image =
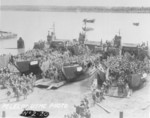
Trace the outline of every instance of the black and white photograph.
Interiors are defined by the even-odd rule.
[[[150,118],[150,0],[0,0],[0,118]]]

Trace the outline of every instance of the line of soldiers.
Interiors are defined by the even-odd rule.
[[[15,97],[17,102],[18,100],[19,102],[20,97],[23,96],[24,96],[24,99],[26,99],[28,94],[32,92],[33,92],[34,86],[36,80],[36,76],[32,73],[26,76],[25,75],[21,76],[17,74],[7,73],[2,73],[1,76],[1,80],[3,80],[3,82],[2,83],[5,88],[7,88],[7,94],[6,92],[8,99],[8,103],[11,97]]]
[[[8,79],[10,75],[10,71],[9,68],[5,67],[3,68],[1,68],[0,71],[0,82],[1,88],[0,89],[2,89],[6,88],[5,85],[5,83]]]
[[[93,84],[91,86],[92,97],[93,103],[93,107],[96,103],[100,103],[104,98],[105,100],[104,95],[106,91],[106,87],[104,83],[100,88],[99,88],[97,84],[97,79],[94,79]]]

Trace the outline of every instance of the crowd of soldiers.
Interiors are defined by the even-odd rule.
[[[40,49],[34,49],[32,50],[26,52],[26,53],[15,56],[14,59],[16,61],[26,60],[30,61],[34,60],[38,60],[42,71],[44,76],[50,78],[54,78],[54,75],[58,75],[57,76],[61,75],[61,72],[60,72],[64,64],[71,64],[73,62],[77,62],[79,64],[83,65],[83,66],[90,62],[95,63],[93,62],[97,62],[95,60],[99,58],[99,55],[95,54],[91,54],[77,55],[72,56],[69,51],[64,51],[63,53],[59,51],[50,49],[38,50]],[[61,79],[59,76],[58,79]]]
[[[39,62],[40,67],[42,71],[42,77],[44,78],[48,78],[56,81],[57,82],[64,80],[65,78],[62,72],[62,68],[65,63],[71,64],[72,62],[76,62],[83,66],[83,67],[89,63],[89,62],[93,64],[98,65],[95,63],[99,62],[99,55],[93,54],[75,55],[74,56],[70,55],[69,51],[61,52],[56,50],[48,49],[41,50],[37,49],[32,49],[34,50],[30,50],[25,53],[14,56],[13,57],[12,61],[15,65],[15,62],[20,61],[27,61],[38,60]],[[3,68],[1,72],[0,70],[0,84],[4,87],[2,88],[7,88],[8,92],[7,91],[7,96],[9,96],[9,97],[13,95],[14,96],[19,100],[19,97],[23,95],[25,99],[29,91],[33,90],[34,83],[36,79],[36,76],[32,76],[34,75],[32,74],[25,76],[26,75],[21,76],[18,74],[12,73],[8,70],[10,69],[6,67],[7,68]]]
[[[76,109],[74,113],[73,111],[73,113],[69,115],[65,115],[64,118],[91,118],[91,113],[89,107],[90,109],[89,105],[89,101],[87,97],[86,95],[83,99],[83,101],[82,99],[80,105],[74,105],[75,109]]]
[[[32,73],[28,75],[22,75],[22,76],[17,73],[11,73],[8,71],[5,70],[9,70],[8,67],[7,69],[1,70],[0,77],[0,84],[2,85],[1,89],[7,89],[7,93],[6,93],[8,98],[8,102],[11,98],[16,98],[16,101],[19,101],[22,95],[24,99],[26,99],[28,94],[32,92],[33,92],[34,88],[34,85],[36,80],[36,76]]]

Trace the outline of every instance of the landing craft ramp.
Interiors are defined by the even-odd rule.
[[[42,79],[41,79],[37,81],[36,80],[35,86],[44,88],[51,89],[55,88],[56,89],[65,85],[67,85],[74,81],[74,82],[77,81],[81,80],[88,79],[94,76],[97,71],[97,69],[95,68],[91,68],[93,69],[90,69],[81,75],[79,76],[74,77],[76,78],[70,78],[74,80],[70,81],[71,80],[68,81],[67,79],[63,81],[56,82],[55,80],[51,80],[50,78]]]

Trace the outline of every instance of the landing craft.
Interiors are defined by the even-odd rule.
[[[11,33],[13,32],[0,31],[0,40],[7,39],[13,39],[17,37],[17,34]]]

